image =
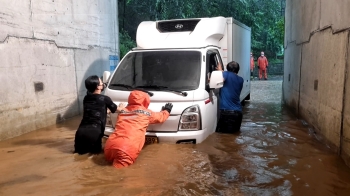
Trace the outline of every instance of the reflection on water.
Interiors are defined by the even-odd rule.
[[[244,107],[244,117],[240,134],[221,134],[215,133],[210,136],[201,144],[191,145],[156,144],[145,146],[136,163],[128,168],[120,169],[115,169],[104,160],[103,154],[93,156],[72,154],[73,148],[74,133],[80,121],[80,116],[62,124],[43,129],[12,139],[0,142],[0,154],[1,158],[0,169],[0,195],[328,195],[350,195],[350,171],[339,157],[331,152],[327,147],[318,141],[306,125],[299,121],[280,104],[280,93],[281,81],[255,81],[252,85],[252,100]],[[273,92],[276,96],[271,98]]]

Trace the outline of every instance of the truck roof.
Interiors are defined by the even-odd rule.
[[[226,33],[226,27],[227,19],[223,17],[214,17],[212,18],[203,18],[181,19],[172,20],[154,21],[147,21],[141,22],[139,26],[138,26],[136,38],[137,44],[137,49],[152,49],[159,48],[157,49],[168,48],[198,48],[205,47],[210,45],[219,46],[219,42]]]
[[[213,45],[206,45],[208,46],[198,47],[189,47],[179,48],[181,47],[175,48],[140,48],[136,47],[131,49],[134,51],[146,51],[150,50],[148,51],[161,50],[167,49],[170,50],[188,50],[186,49],[190,50],[197,49],[202,49],[210,47],[212,47],[220,49],[220,47]]]

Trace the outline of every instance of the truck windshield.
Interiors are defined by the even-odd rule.
[[[200,80],[201,62],[201,53],[198,51],[144,51],[138,52],[129,53],[118,67],[116,72],[110,82],[109,88],[120,90],[132,90],[132,88],[147,88],[147,90],[157,90],[168,89],[181,91],[190,90],[194,90],[198,88]]]

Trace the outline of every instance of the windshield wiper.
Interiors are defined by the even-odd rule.
[[[144,92],[148,94],[150,95],[148,96],[152,96],[154,95],[153,93],[143,89],[137,88],[139,87],[134,87],[130,85],[122,84],[110,84],[110,86],[118,86],[127,88],[129,90],[139,90]]]
[[[181,91],[177,90],[171,89],[170,88],[166,86],[154,85],[144,85],[140,86],[136,86],[136,88],[148,88],[158,90],[173,92],[180,94],[181,94],[181,95],[186,97],[189,94],[186,92]]]
[[[129,85],[123,84],[109,84],[112,86],[119,86],[124,87],[128,89],[133,89],[135,88]]]

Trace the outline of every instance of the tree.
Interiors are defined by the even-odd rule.
[[[129,51],[133,48],[136,47],[136,43],[129,35],[125,30],[121,30],[119,33],[120,44],[119,45],[120,55],[120,59],[122,59],[126,54]]]
[[[121,27],[120,29],[125,30],[133,40],[135,40],[137,27],[140,22],[147,20],[163,20],[185,18],[190,18],[213,17],[217,16],[232,17],[237,20],[250,27],[252,31],[252,51],[255,53],[259,53],[263,50],[268,56],[275,57],[277,53],[281,53],[281,46],[283,46],[284,26],[284,16],[281,16],[281,12],[284,0],[199,0],[119,0],[119,19]]]

